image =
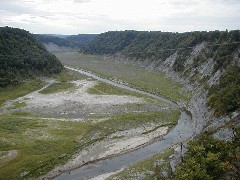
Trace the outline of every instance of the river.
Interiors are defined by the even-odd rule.
[[[94,162],[73,170],[69,173],[70,172],[63,173],[54,179],[58,180],[76,180],[88,179],[104,174],[117,171],[121,169],[129,166],[132,164],[140,161],[161,152],[177,143],[182,142],[192,137],[193,133],[191,113],[180,107],[175,103],[163,97],[146,92],[136,89],[127,86],[107,79],[102,78],[92,73],[77,69],[68,67],[67,68],[88,76],[100,81],[122,88],[149,96],[154,98],[159,99],[181,109],[181,115],[177,125],[167,134],[160,140],[154,143],[144,147],[131,152],[107,159]]]

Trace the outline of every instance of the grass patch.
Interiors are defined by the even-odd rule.
[[[24,102],[23,102],[18,101],[14,102],[10,108],[11,109],[15,109],[27,106],[28,105]]]
[[[154,72],[148,71],[136,65],[130,64],[125,64],[117,63],[113,60],[107,60],[100,56],[86,55],[78,53],[68,52],[56,52],[55,54],[63,63],[83,68],[84,69],[89,70],[98,74],[105,77],[110,78],[116,79],[127,83],[131,86],[139,88],[149,92],[161,95],[175,102],[180,101],[188,101],[190,98],[190,94],[183,90],[181,85],[166,77],[165,73]]]
[[[57,82],[59,83],[54,83],[49,86],[46,88],[40,91],[39,92],[39,93],[44,94],[48,94],[60,92],[65,91],[71,90],[75,88],[75,84],[74,83],[66,82]]]
[[[10,161],[6,162],[0,164],[0,179],[14,179],[23,178],[27,179],[31,177],[37,177],[45,173],[54,168],[55,165],[63,163],[80,147],[81,147],[80,143],[75,139],[82,136],[87,136],[88,130],[89,125],[86,123],[74,122],[51,121],[36,119],[38,118],[29,119],[8,115],[0,115],[0,137],[4,137],[0,139],[0,152],[2,151],[17,150],[18,152],[17,157]]]
[[[130,91],[116,87],[109,84],[103,82],[99,82],[98,84],[93,87],[88,89],[87,91],[89,94],[106,95],[132,95],[132,94],[136,95],[138,93],[131,93]]]
[[[138,175],[142,174],[146,176],[145,177],[144,179],[155,179],[156,175],[155,173],[158,172],[159,170],[168,172],[169,174],[170,172],[170,166],[169,162],[170,160],[169,156],[175,151],[171,148],[166,150],[162,153],[152,156],[152,157],[139,162],[133,165],[114,175],[107,178],[107,180],[116,179],[127,179],[125,180],[137,179]],[[162,165],[157,165],[156,167],[155,163],[159,160],[165,161],[164,162]],[[154,174],[150,175],[151,174],[147,174],[147,170],[148,171],[154,172]]]
[[[126,95],[138,97],[140,98],[144,98],[147,102],[152,103],[157,102],[161,102],[162,104],[166,104],[166,103],[160,100],[155,99],[139,93],[133,92],[129,90],[121,88],[111,85],[107,83],[101,82],[98,83],[98,84],[93,87],[89,88],[87,91],[87,93],[91,94],[104,95]]]
[[[71,81],[79,80],[84,79],[88,78],[87,77],[81,74],[74,71],[68,70],[69,69],[64,69],[62,72],[53,76],[57,81],[57,82],[52,84],[46,88],[39,92],[39,93],[44,94],[48,94],[60,92],[65,91],[71,90],[75,89],[75,84],[70,82]]]
[[[153,124],[151,123],[160,124],[160,122],[162,126],[172,126],[176,124],[178,120],[180,115],[180,111],[178,110],[171,110],[173,111],[163,112],[153,112],[133,113],[127,113],[118,115],[114,115],[109,117],[109,120],[103,121],[98,123],[98,126],[100,127],[108,128],[114,131],[122,130],[126,130],[131,128],[140,127],[144,125]],[[97,119],[96,116],[93,118]],[[99,117],[102,118],[102,116]]]
[[[12,112],[11,115],[20,116],[26,116],[24,117],[28,116],[32,116],[33,115],[29,112],[15,111],[16,112]]]
[[[0,88],[0,106],[2,106],[6,101],[14,99],[25,95],[30,93],[31,92],[41,88],[45,85],[47,84],[39,80],[32,80],[30,81],[19,83],[19,84],[14,86],[12,85],[4,88]]]
[[[77,72],[69,70],[70,69],[64,69],[61,73],[53,75],[53,76],[57,81],[62,82],[67,82],[77,80],[85,79],[88,77]]]

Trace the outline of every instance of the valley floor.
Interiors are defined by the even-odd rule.
[[[76,78],[76,77],[61,81],[58,76],[56,79],[44,79],[47,85],[43,88],[21,97],[6,102],[1,108],[0,120],[2,125],[0,129],[0,179],[22,177],[26,178],[33,177],[37,177],[44,174],[50,170],[55,169],[43,177],[54,177],[62,172],[70,170],[80,166],[88,162],[127,152],[134,149],[139,148],[159,139],[169,131],[177,122],[180,113],[175,107],[162,101],[147,97],[115,87],[109,85],[107,89],[102,88],[108,85],[100,85],[101,83],[86,77]],[[54,90],[55,84],[62,84],[71,83],[72,84],[59,92],[58,85]],[[74,74],[70,70],[67,74]]]

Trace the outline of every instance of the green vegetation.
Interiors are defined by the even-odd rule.
[[[181,51],[192,51],[192,47],[203,42],[206,42],[210,44],[218,44],[218,45],[209,47],[209,50],[205,51],[204,54],[207,54],[207,57],[212,57],[216,62],[216,68],[224,67],[229,62],[227,59],[230,55],[232,59],[232,53],[239,47],[239,43],[227,45],[223,44],[225,43],[240,42],[240,30],[235,30],[233,31],[212,31],[208,32],[204,31],[187,32],[183,33],[161,32],[153,31],[149,32],[145,31],[118,31],[103,33],[99,35],[84,48],[84,52],[92,54],[115,54],[116,52],[120,52],[124,55],[128,57],[132,57],[134,59],[139,59],[141,60],[149,58],[153,60],[163,61],[171,55],[176,51],[180,52],[175,63],[174,68],[177,71],[182,71],[184,62],[187,58],[186,54],[182,54]],[[195,61],[195,66],[197,63]],[[212,52],[208,52],[212,50]]]
[[[154,103],[155,102],[161,102],[161,104],[168,104],[164,102],[163,101],[152,98],[145,95],[134,92],[124,89],[102,82],[99,82],[98,84],[93,87],[89,88],[87,91],[87,93],[91,94],[104,95],[128,95],[143,98],[148,102]]]
[[[184,65],[185,62],[190,55],[191,54],[191,50],[189,49],[181,49],[177,51],[177,57],[173,65],[173,69],[178,72],[179,71],[184,71],[185,68]]]
[[[87,78],[85,77],[87,76],[82,75],[79,73],[65,69],[60,73],[52,76],[59,82],[57,82],[52,84],[46,88],[40,91],[39,93],[46,94],[54,93],[63,91],[72,90],[76,88],[74,83],[69,82],[71,81],[78,80]]]
[[[85,69],[89,70],[104,77],[109,78],[116,80],[122,81],[131,86],[164,96],[174,101],[187,101],[190,96],[186,91],[182,90],[182,86],[164,75],[164,73],[152,72],[146,70],[138,66],[130,64],[125,64],[117,63],[111,60],[107,60],[99,56],[87,55],[77,53],[63,52],[56,52],[55,55],[64,63],[70,65],[76,66],[80,66]]]
[[[75,153],[97,141],[102,140],[112,133],[116,132],[116,131],[129,129],[133,127],[141,127],[148,124],[155,123],[162,123],[162,125],[169,126],[175,125],[179,116],[179,111],[164,112],[144,113],[136,114],[132,113],[110,116],[108,120],[92,124],[85,122],[56,121],[52,120],[43,120],[39,117],[33,116],[31,114],[22,112],[13,113],[10,115],[4,114],[0,116],[0,121],[1,125],[0,130],[0,152],[4,152],[12,150],[17,150],[17,155],[15,158],[0,164],[0,179],[14,179],[22,177],[23,178],[28,178],[37,177],[51,170],[55,165],[64,163]],[[91,136],[98,132],[98,136],[93,139]]]
[[[28,105],[24,102],[17,101],[12,104],[12,107],[9,107],[14,109],[16,108],[19,108],[27,106]]]
[[[200,179],[204,180],[233,179],[238,179],[239,175],[240,164],[239,133],[239,127],[237,133],[233,141],[234,142],[228,142],[221,140],[215,140],[212,136],[205,134],[200,135],[197,139],[190,142],[188,150],[185,159],[184,157],[184,162],[176,171],[174,179],[181,180],[191,180]]]
[[[16,150],[17,154],[16,158],[2,163],[0,163],[0,179],[13,179],[22,178],[37,177],[47,172],[53,168],[56,164],[60,164],[65,162],[79,147],[77,145],[81,144],[76,139],[85,136],[88,130],[88,124],[84,123],[76,122],[69,122],[53,121],[41,120],[36,118],[30,119],[25,119],[24,117],[20,117],[8,115],[0,115],[0,124],[1,122],[0,131],[0,151],[5,151]]]
[[[231,65],[226,71],[220,78],[220,80],[219,84],[213,85],[210,89],[208,96],[208,102],[209,106],[215,110],[215,115],[218,116],[222,115],[226,115],[240,109],[240,68],[236,63],[235,65]]]
[[[12,85],[2,88],[4,87],[0,87],[0,106],[2,106],[6,101],[14,99],[25,95],[29,93],[38,89],[39,89],[45,85],[45,83],[39,80],[31,80],[33,81],[28,81],[20,83],[17,85]]]
[[[237,63],[234,64],[236,58],[240,56],[239,50],[240,48],[240,30],[226,31],[212,31],[208,32],[202,31],[180,33],[164,32],[155,32],[121,31],[109,32],[98,35],[85,49],[85,53],[94,54],[111,54],[116,55],[134,62],[143,62],[143,65],[147,67],[149,66],[158,68],[160,64],[173,54],[176,55],[176,59],[173,64],[173,70],[180,73],[183,78],[189,78],[190,73],[195,70],[195,75],[190,77],[190,82],[200,84],[206,89],[209,89],[207,81],[210,78],[206,76],[200,79],[200,76],[205,76],[197,72],[200,67],[210,59],[213,59],[213,69],[212,76],[218,71],[229,69],[221,78],[220,83],[221,84],[210,87],[209,99],[208,104],[214,109],[217,116],[228,114],[239,109],[240,104],[239,99],[239,88],[240,84],[238,76],[239,69]],[[106,65],[107,69],[102,68],[101,64],[99,69],[94,68],[93,65],[86,65],[80,57],[79,63],[82,67],[105,76],[114,77],[128,83],[132,86],[154,93],[164,96],[174,101],[188,100],[186,93],[179,93],[181,88],[175,86],[161,74],[147,73],[144,77],[137,73],[130,76],[126,74],[124,76],[125,71],[118,67],[114,68],[121,73],[111,72],[111,65]],[[188,58],[194,62],[186,64],[185,63]],[[202,47],[195,47],[203,42]],[[67,62],[71,64],[77,65],[77,63]],[[130,34],[134,34],[129,38]],[[118,64],[118,66],[124,66],[119,64]],[[136,68],[129,66],[133,69]]]
[[[129,45],[138,34],[138,32],[136,31],[108,31],[110,32],[103,33],[95,37],[87,46],[83,48],[84,52],[86,52],[92,54],[112,54],[122,50]]]
[[[20,81],[41,75],[47,75],[61,72],[63,68],[62,64],[58,60],[55,56],[47,52],[45,48],[41,44],[37,42],[29,32],[22,30],[14,28],[4,27],[0,27],[0,71],[0,87],[4,87],[10,84],[15,84]]]
[[[79,47],[81,48],[86,46],[98,35],[96,34],[79,34],[77,35],[71,35],[66,37],[66,40],[76,43],[78,46]]]
[[[173,153],[173,149],[172,148],[167,150],[162,153],[155,155],[152,157],[144,160],[133,165],[114,175],[107,178],[107,180],[114,179],[127,179],[125,180],[137,179],[138,176],[142,174],[143,175],[145,176],[144,179],[156,179],[153,177],[157,177],[158,179],[158,170],[165,171],[169,173],[167,174],[171,174],[171,170],[169,162],[170,160],[169,156]],[[164,163],[160,165],[155,165],[155,163],[159,160],[164,161]],[[152,174],[148,174],[148,172],[146,171],[156,172]]]
[[[130,91],[122,89],[119,88],[108,84],[103,82],[99,82],[98,84],[93,87],[88,89],[87,92],[90,94],[107,95],[129,95],[134,94],[130,92]]]
[[[113,130],[124,130],[129,129],[135,127],[141,127],[148,124],[154,123],[159,124],[159,123],[163,126],[175,126],[180,116],[180,111],[178,110],[173,110],[170,112],[153,112],[133,113],[128,113],[117,115],[113,115],[108,118],[110,119],[99,123],[99,126],[101,126],[109,128]],[[99,116],[89,116],[90,120],[92,118],[97,119],[98,117]],[[101,116],[98,118],[102,118],[102,116]],[[108,116],[104,116],[107,117],[109,117]]]
[[[53,75],[52,77],[58,81],[63,82],[73,81],[78,80],[86,79],[88,77],[77,72],[66,69],[64,69],[61,73]]]
[[[59,36],[55,35],[41,34],[34,34],[35,39],[41,43],[43,43],[47,44],[52,43],[57,45],[61,47],[63,46],[65,47],[77,49],[81,48],[88,45],[97,35],[95,34],[83,34],[73,35]]]
[[[34,37],[38,42],[46,44],[53,43],[61,47],[61,46],[73,48],[77,48],[78,47],[76,43],[66,40],[68,39],[53,36],[49,35],[38,34],[34,34]]]
[[[58,83],[54,83],[49,86],[46,88],[40,91],[39,92],[39,93],[44,94],[48,94],[60,92],[74,89],[75,88],[75,84],[74,83],[66,82],[56,82]]]

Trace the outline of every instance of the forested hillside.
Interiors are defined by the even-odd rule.
[[[120,52],[126,47],[131,44],[134,39],[136,38],[139,33],[140,32],[134,31],[129,31],[112,31],[104,33],[101,34],[97,36],[85,47],[83,49],[84,52],[94,54],[113,54],[119,52]]]
[[[49,51],[78,51],[82,48],[88,45],[97,35],[95,34],[86,34],[70,35],[66,36],[62,35],[56,35],[38,34],[34,34],[34,36],[38,42],[42,43]]]
[[[79,48],[80,47],[81,48],[88,45],[97,35],[98,34],[79,34],[77,35],[71,35],[66,37],[65,39],[71,42],[73,42],[77,44]]]
[[[30,78],[37,75],[46,75],[54,73],[59,73],[63,68],[63,67],[59,60],[53,55],[46,51],[43,45],[37,42],[29,32],[20,29],[7,27],[0,27],[0,86],[3,87],[9,84],[17,83],[17,82],[26,78]]]
[[[161,32],[149,32],[127,31],[114,31],[101,34],[94,39],[89,45],[84,48],[85,53],[96,54],[120,54],[122,58],[126,58],[132,61],[136,61],[147,66],[151,64],[152,68],[158,69],[162,66],[172,69],[182,77],[189,80],[192,83],[202,85],[209,90],[208,96],[209,106],[215,110],[217,116],[227,114],[237,110],[240,108],[240,89],[239,75],[240,53],[240,30],[235,30],[233,31],[212,31],[208,32],[202,31],[181,33]],[[216,84],[217,80],[221,76],[220,83]],[[235,96],[234,100],[231,99]],[[214,82],[214,76],[216,82]]]
[[[73,42],[69,41],[64,38],[57,37],[49,35],[38,34],[34,34],[34,36],[38,42],[43,43],[41,44],[46,44],[53,43],[59,46],[63,46],[72,48],[77,47],[77,44]]]

